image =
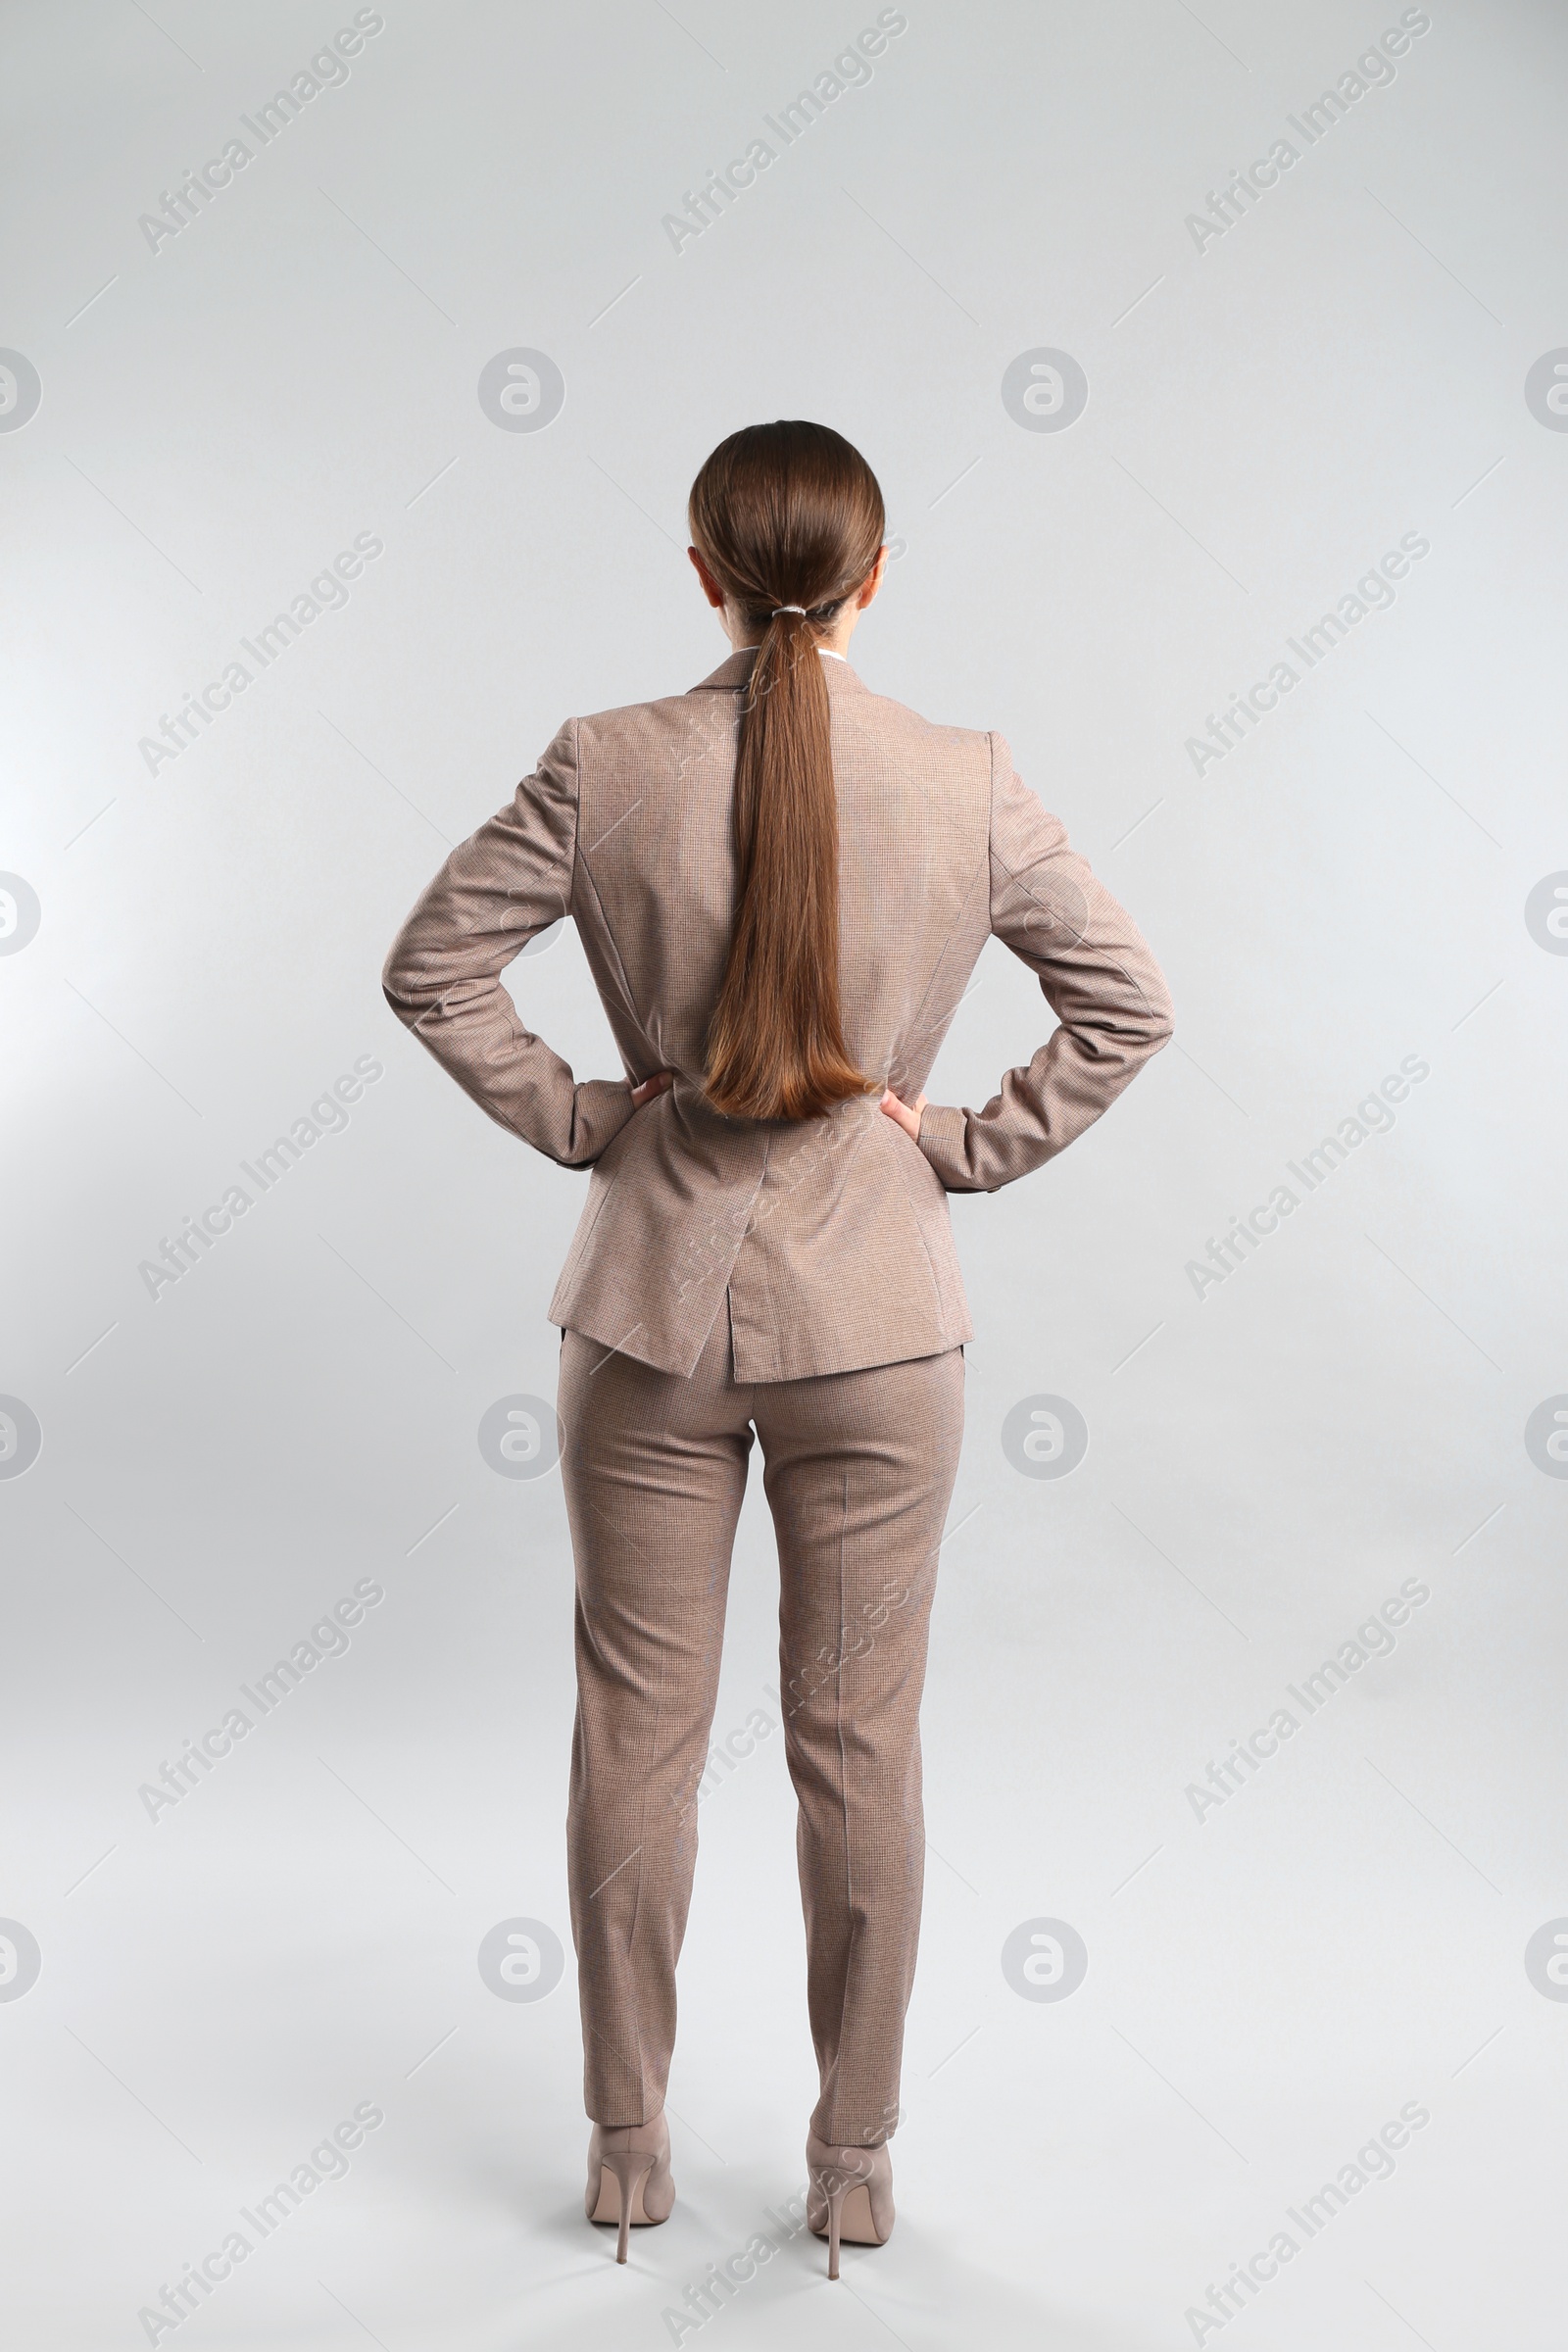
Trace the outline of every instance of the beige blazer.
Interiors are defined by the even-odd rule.
[[[732,1120],[702,1100],[704,1042],[730,940],[735,885],[731,808],[740,696],[754,657],[736,652],[687,694],[567,721],[510,802],[454,852],[410,913],[385,959],[382,984],[392,1008],[492,1118],[562,1164],[590,1168],[588,1200],[549,1309],[551,1320],[664,1370],[689,1376],[727,1296],[738,1379],[771,1381],[860,1368],[945,1350],[973,1336],[945,1200],[948,1191],[992,1191],[1039,1166],[1084,1132],[1172,1033],[1171,1001],[1142,936],[1013,769],[1002,736],[935,725],[870,690],[848,664],[825,656],[840,832],[841,983],[846,1045],[858,1067],[911,1101],[923,1084],[990,933],[1033,968],[1059,1025],[981,1110],[928,1105],[916,1144],[867,1097],[803,1123]],[[499,977],[532,936],[565,914],[574,922],[629,1077],[584,1083],[521,1019]],[[630,1085],[667,1067],[673,1087],[634,1110]]]

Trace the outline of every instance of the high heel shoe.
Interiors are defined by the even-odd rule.
[[[595,2224],[618,2224],[617,2264],[627,2262],[629,2226],[662,2224],[671,2213],[676,2196],[670,2167],[668,2127],[662,2113],[641,2126],[606,2129],[595,2123],[590,2142],[585,2207],[586,2218]]]
[[[813,2233],[829,2238],[829,2279],[838,2279],[840,2242],[885,2245],[895,2221],[890,2149],[885,2142],[875,2147],[841,2147],[824,2142],[808,2132],[807,2149],[808,2177],[808,2223]]]

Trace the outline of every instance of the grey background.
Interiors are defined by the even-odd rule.
[[[693,2342],[1116,2347],[1555,2346],[1566,2011],[1525,1947],[1568,1908],[1562,1847],[1563,1485],[1526,1453],[1526,1418],[1567,1388],[1560,1075],[1568,964],[1526,928],[1529,893],[1567,864],[1561,668],[1565,439],[1526,407],[1526,371],[1565,343],[1565,20],[1547,6],[1434,0],[1428,32],[1244,218],[1200,252],[1185,220],[1400,18],[1395,5],[931,5],[706,233],[675,251],[661,221],[876,18],[870,7],[385,5],[383,30],[198,218],[153,252],[138,220],[322,48],[351,8],[14,3],[4,17],[5,344],[39,371],[38,413],[1,438],[6,867],[38,895],[37,936],[5,958],[7,1308],[0,1385],[38,1416],[43,1450],[0,1494],[6,1555],[4,1913],[37,1938],[38,1981],[0,2008],[10,2339],[68,2352],[149,2340],[139,2315],[363,2101],[385,2122],[165,2343],[478,2348]],[[799,2188],[812,2083],[782,1736],[761,1737],[708,1798],[670,2101],[680,2204],[621,2273],[579,2216],[583,2120],[571,1972],[539,2001],[496,1997],[477,1962],[493,1928],[534,1920],[563,1938],[571,1578],[559,1477],[498,1477],[476,1437],[499,1398],[554,1396],[558,1341],[543,1312],[584,1187],[491,1127],[391,1020],[377,979],[392,931],[446,851],[505,801],[564,716],[686,687],[725,652],[684,561],[684,492],[724,432],[775,414],[832,420],[876,466],[902,551],[854,649],[862,677],[942,721],[1002,729],[1021,769],[1146,930],[1173,983],[1178,1039],[1101,1127],[1030,1183],[953,1205],[978,1333],[926,1704],[929,1886],[898,2147],[899,2231],[828,2289],[820,2246],[798,2236],[699,2331],[662,2316]],[[1197,775],[1185,743],[1409,531],[1431,552],[1243,744]],[[156,1301],[137,1268],[363,1055],[381,1065],[349,1115]],[[385,1597],[211,1776],[152,1821],[137,1791],[365,1578]],[[1200,1299],[1185,1267],[1409,1055],[1431,1074],[1246,1263]],[[385,551],[190,748],[150,774],[137,745],[363,532]],[[1409,1578],[1430,1597],[1250,1781],[1200,1818],[1188,1791]],[[1244,2311],[1205,2328],[1187,2316],[1409,2101],[1431,2120]],[[931,1090],[978,1105],[1050,1019],[1023,968],[988,950]],[[776,1711],[769,1527],[755,1492],[740,1532],[717,1738]],[[509,980],[579,1076],[615,1068],[570,928]],[[498,431],[476,396],[486,363],[516,347],[554,359],[566,398],[545,431]],[[1012,361],[1043,346],[1078,360],[1090,397],[1067,431],[1019,430],[1000,391]],[[1040,1395],[1073,1402],[1090,1443],[1068,1477],[1021,1476],[1002,1448],[1007,1413]],[[1088,1974],[1066,1999],[1019,1997],[1003,1946],[1042,1919],[1084,1938]]]

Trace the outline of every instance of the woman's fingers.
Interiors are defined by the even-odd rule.
[[[911,1139],[917,1141],[922,1113],[926,1105],[926,1099],[923,1094],[918,1095],[912,1105],[905,1103],[890,1088],[883,1095],[880,1105],[881,1110],[903,1128]]]
[[[647,1102],[669,1089],[673,1082],[673,1072],[662,1069],[631,1089],[631,1101],[634,1107],[640,1107]]]

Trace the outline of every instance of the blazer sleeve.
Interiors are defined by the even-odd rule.
[[[993,1191],[1043,1164],[1089,1128],[1173,1032],[1172,1006],[1165,981],[1149,948],[1128,915],[1069,847],[1063,825],[1017,777],[1004,739],[991,735],[990,927],[1035,973],[1059,1025],[1027,1064],[1005,1072],[999,1092],[981,1110],[926,1105],[917,1141],[948,1191]]]
[[[577,722],[568,720],[507,805],[453,852],[408,915],[385,959],[381,982],[389,1006],[492,1119],[563,1165],[588,1166],[633,1114],[629,1081],[575,1081],[570,1066],[524,1025],[499,976],[531,939],[572,909],[578,798]]]

